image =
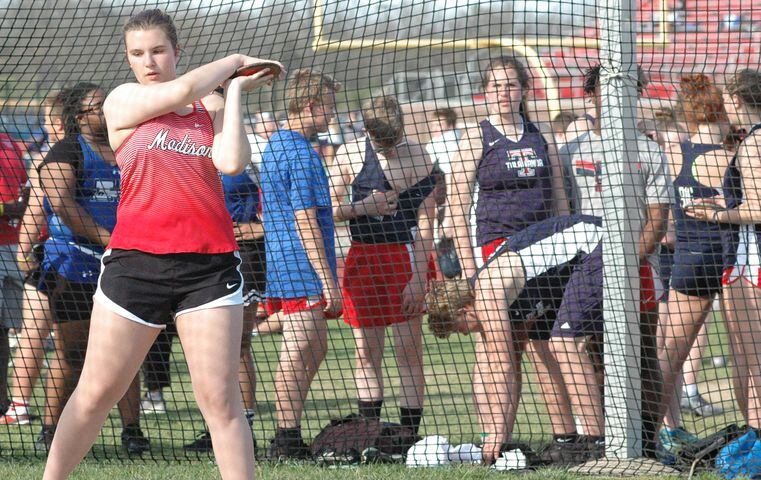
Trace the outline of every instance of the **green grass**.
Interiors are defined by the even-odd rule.
[[[173,359],[173,388],[167,391],[168,411],[166,415],[149,415],[142,418],[143,429],[152,440],[152,454],[141,461],[123,463],[126,459],[119,447],[120,422],[115,409],[77,478],[192,478],[196,479],[219,478],[209,456],[189,456],[181,449],[204,426],[192,396],[187,368],[177,343]],[[421,435],[441,434],[448,437],[452,444],[477,441],[480,435],[471,400],[470,372],[473,360],[473,339],[459,335],[443,342],[425,333],[427,395]],[[303,427],[305,437],[312,438],[332,418],[340,417],[355,411],[356,399],[353,377],[353,340],[350,329],[341,322],[332,322],[329,334],[330,351],[313,385],[304,414]],[[254,338],[253,347],[258,373],[258,416],[253,427],[261,454],[275,427],[274,376],[277,366],[280,336]],[[33,443],[40,427],[39,421],[30,426],[12,427],[0,426],[0,456],[4,457],[5,463],[0,462],[0,478],[22,479],[40,477],[44,459],[34,455]],[[524,377],[523,397],[516,427],[516,437],[537,446],[549,440],[552,433],[544,405],[538,395],[537,379],[529,363],[524,363],[527,373]],[[408,471],[399,467],[368,467],[357,470],[324,470],[314,467],[286,467],[264,466],[261,471],[262,478],[320,477],[385,478],[409,475]],[[382,416],[391,421],[398,421],[398,406],[395,395],[399,382],[391,342],[388,342],[384,368],[387,396]],[[727,415],[702,420],[686,414],[685,425],[691,432],[708,433],[737,420],[739,416],[732,402],[726,401]],[[438,478],[481,478],[489,473],[482,469],[465,468],[453,470],[415,471],[415,476]],[[727,355],[723,322],[714,322],[711,348],[706,356]],[[728,368],[709,368],[702,373],[708,383],[726,382],[729,374]],[[36,412],[42,411],[43,396],[38,390]],[[566,478],[564,473],[554,473],[553,477]],[[727,391],[721,393],[728,398],[732,395]]]
[[[514,474],[507,477],[504,473],[491,471],[480,467],[460,467],[444,469],[421,469],[411,470],[401,466],[368,466],[359,468],[337,469],[324,469],[312,466],[276,466],[264,465],[257,468],[257,478],[277,480],[300,480],[306,478],[320,480],[383,480],[415,478],[417,480],[468,480],[517,478]],[[101,480],[106,478],[123,480],[179,480],[190,479],[194,480],[219,479],[219,474],[215,467],[207,463],[176,465],[110,465],[87,463],[82,464],[72,476],[72,480]],[[35,480],[41,477],[43,469],[42,462],[16,462],[0,464],[0,476],[16,480]],[[560,470],[546,469],[519,475],[522,480],[579,480],[587,477]],[[676,480],[681,477],[673,476],[642,475],[636,478],[643,480]],[[703,474],[697,477],[701,480],[719,480],[716,476]]]

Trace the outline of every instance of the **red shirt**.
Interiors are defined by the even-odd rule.
[[[17,201],[21,195],[22,189],[27,182],[27,174],[23,159],[23,153],[8,134],[0,134],[0,202],[5,203],[12,203]],[[22,224],[18,219],[13,220],[6,215],[0,217],[0,245],[14,245],[18,243],[19,232]]]
[[[117,215],[117,223],[111,237],[109,248],[137,250],[153,254],[192,253],[212,254],[232,252],[238,249],[234,236],[231,218],[225,205],[221,180],[211,158],[214,133],[211,117],[199,100],[194,103],[194,112],[184,116],[173,113],[162,115],[139,125],[117,150],[116,159],[121,171],[121,192]]]

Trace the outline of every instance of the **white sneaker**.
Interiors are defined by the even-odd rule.
[[[680,406],[683,412],[690,412],[697,416],[706,417],[724,414],[724,410],[720,405],[712,404],[707,401],[699,394],[694,396],[689,397],[685,394],[680,400]]]
[[[166,403],[161,392],[146,392],[141,399],[141,409],[144,414],[166,414]]]
[[[31,421],[32,417],[29,411],[29,405],[13,401],[10,405],[4,415],[0,416],[0,425],[28,425]]]

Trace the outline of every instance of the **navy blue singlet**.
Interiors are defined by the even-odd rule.
[[[516,142],[509,140],[487,120],[480,122],[483,139],[483,154],[477,170],[476,178],[479,189],[478,200],[476,208],[477,230],[477,244],[481,246],[500,238],[508,237],[535,223],[552,215],[552,174],[547,151],[547,143],[535,125],[524,119],[524,132],[522,138]]]
[[[376,217],[363,216],[350,220],[350,229],[352,240],[359,243],[372,244],[387,243],[410,244],[414,242],[414,234],[413,230],[417,225],[418,208],[433,191],[436,184],[435,177],[432,173],[399,194],[397,201],[397,208],[393,215],[380,216]],[[385,175],[369,138],[366,142],[365,159],[361,170],[352,184],[352,202],[358,202],[369,196],[375,191],[387,192],[393,189]]]

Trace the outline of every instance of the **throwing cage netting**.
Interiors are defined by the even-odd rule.
[[[756,199],[750,177],[758,149],[745,138],[761,109],[758,77],[739,71],[759,69],[759,10],[752,2],[687,0],[564,1],[212,1],[172,2],[3,2],[0,85],[2,175],[2,342],[0,352],[1,453],[7,457],[44,456],[68,393],[78,380],[71,345],[83,346],[90,311],[66,315],[65,309],[87,309],[87,301],[51,308],[52,288],[26,272],[37,267],[30,241],[43,256],[56,238],[44,236],[49,219],[76,224],[32,182],[15,167],[20,156],[30,176],[44,161],[50,139],[45,98],[78,82],[92,82],[107,92],[134,78],[126,61],[121,27],[134,13],[159,7],[175,18],[180,44],[178,75],[235,52],[282,62],[291,73],[303,68],[318,70],[342,83],[331,125],[308,139],[329,173],[344,172],[342,197],[356,214],[359,171],[378,167],[390,190],[400,195],[426,177],[410,165],[428,161],[436,188],[423,192],[436,200],[414,207],[412,241],[368,236],[336,216],[335,243],[338,282],[353,301],[377,306],[363,328],[327,319],[327,353],[309,387],[300,423],[306,444],[331,420],[359,412],[419,428],[419,437],[443,436],[415,452],[419,464],[458,463],[454,445],[488,442],[489,436],[511,432],[511,441],[525,443],[550,464],[593,466],[647,455],[680,469],[689,468],[690,432],[705,438],[733,424],[755,426],[759,359],[758,267],[753,210],[746,213],[733,241],[722,178],[738,150],[744,199]],[[182,347],[170,328],[161,333],[139,373],[139,381],[110,416],[90,455],[96,458],[183,461],[211,456],[205,425],[194,398]],[[267,191],[262,192],[264,211],[236,221],[251,293],[245,315],[256,325],[242,341],[255,367],[241,359],[241,389],[261,459],[276,432],[279,404],[276,389],[277,368],[303,369],[305,364],[282,365],[315,351],[295,352],[284,344],[304,333],[295,317],[261,304],[272,303],[264,283],[265,250],[282,248],[260,237],[268,228]],[[428,313],[391,325],[410,286],[393,278],[410,269],[406,248],[419,271],[421,251],[430,261],[430,281],[475,277],[476,314],[469,327],[440,325],[448,339],[433,336]],[[245,96],[245,124],[254,152],[248,175],[260,191],[266,189],[267,140],[290,125],[284,80]],[[151,447],[138,456],[124,452],[122,426],[138,423]],[[390,121],[397,103],[402,112],[403,134],[383,148],[377,124]],[[373,225],[393,224],[401,199],[384,212],[361,205]],[[460,294],[434,294],[450,319],[461,321],[463,305],[446,303]],[[550,219],[569,213],[589,215],[569,230]],[[742,245],[733,259],[716,246],[717,231],[730,232],[722,247]],[[378,258],[380,246],[403,245],[404,255]],[[520,394],[514,427],[508,426],[510,395]],[[494,62],[507,55],[526,68],[525,84],[516,64]],[[41,214],[24,217],[24,206],[45,204]],[[113,184],[98,186],[100,196],[119,195]],[[96,249],[88,253],[99,258],[102,244],[73,235]],[[656,471],[656,463],[642,463],[637,475]],[[663,390],[675,393],[669,409],[663,408]],[[554,231],[550,237],[534,225],[542,220]],[[43,268],[62,276],[57,264],[43,261]],[[523,269],[508,268],[519,257]],[[657,434],[665,414],[668,427]],[[708,459],[697,466],[715,468]]]

